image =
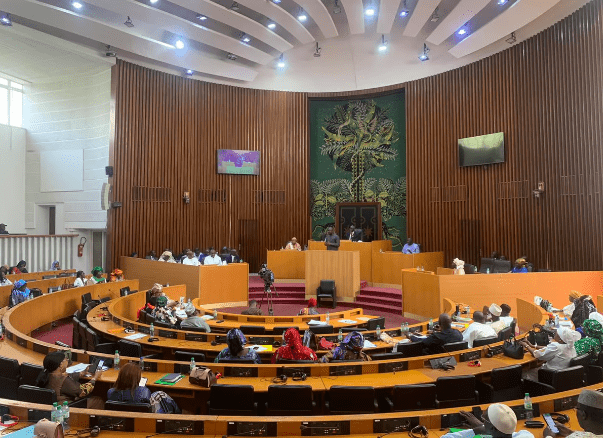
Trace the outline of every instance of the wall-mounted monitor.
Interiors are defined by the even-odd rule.
[[[458,140],[459,158],[459,166],[461,167],[501,163],[505,161],[504,142],[504,132],[497,133],[462,139]]]
[[[218,152],[217,160],[218,174],[260,175],[260,151],[255,151],[220,149]]]

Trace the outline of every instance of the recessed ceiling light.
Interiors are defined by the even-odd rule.
[[[297,17],[300,22],[303,22],[307,20],[307,16],[302,8],[301,9],[300,7],[299,12]]]
[[[249,36],[247,34],[243,33],[240,38],[242,42],[247,43],[249,43],[251,40]]]
[[[272,23],[270,23],[266,26],[270,29],[275,29],[276,25],[277,24],[270,22]]]
[[[207,18],[207,17],[201,14],[197,14],[196,18],[202,21],[206,20]]]
[[[466,29],[461,29],[457,32],[459,36],[460,35],[464,35],[468,32],[467,31]]]
[[[157,0],[150,0],[150,3],[153,4],[157,3],[159,1]]]
[[[0,23],[5,26],[12,26],[12,21],[10,17],[10,14],[6,13],[0,13]]]
[[[281,3],[281,0],[272,0],[273,2],[273,3],[277,4]]]
[[[409,15],[409,11],[405,9],[404,9],[400,12],[399,16],[404,18],[405,17]]]
[[[503,5],[507,3],[509,1],[507,0],[498,0],[498,4],[501,5]]]
[[[424,45],[423,52],[418,56],[419,60],[424,61],[422,62],[429,60],[428,54],[430,50],[427,46],[425,42]]]
[[[189,69],[187,70],[186,71],[186,75],[188,76],[192,76],[193,74],[193,70]]]
[[[381,43],[378,47],[378,49],[380,52],[384,52],[387,50],[388,46],[388,42],[385,40],[384,35],[382,35],[382,39]]]
[[[365,15],[368,16],[374,16],[375,14],[375,9],[372,7],[368,7],[365,11]]]
[[[130,17],[128,15],[126,22],[124,23],[127,27],[132,28],[134,27],[134,25]]]
[[[84,5],[80,2],[76,0],[75,0],[71,3],[73,7],[77,9],[81,9],[83,6]]]
[[[183,49],[185,46],[184,42],[181,40],[177,40],[175,44],[175,47],[178,49]]]
[[[284,54],[281,54],[277,63],[277,67],[280,69],[284,69],[286,66],[286,64],[284,60]]]

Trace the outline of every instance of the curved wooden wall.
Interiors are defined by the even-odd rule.
[[[596,0],[539,34],[500,53],[465,67],[409,83],[358,92],[311,94],[253,90],[187,80],[118,61],[115,71],[117,103],[115,151],[115,199],[124,202],[123,207],[109,212],[114,220],[110,236],[113,264],[119,255],[171,246],[180,251],[184,245],[249,244],[239,232],[238,220],[257,219],[258,259],[265,258],[265,249],[278,248],[294,234],[304,243],[309,236],[308,183],[308,98],[352,98],[406,89],[407,119],[408,232],[427,251],[444,251],[446,261],[458,256],[471,264],[496,249],[511,259],[527,254],[537,268],[549,267],[554,270],[594,270],[603,268],[603,218],[601,211],[603,116],[603,81],[602,1]],[[500,131],[505,131],[506,163],[486,167],[458,168],[457,139]],[[219,148],[253,149],[262,151],[262,175],[258,177],[216,176],[215,150]],[[133,185],[171,188],[171,202],[134,202],[131,195]],[[284,204],[255,204],[258,191],[284,191]],[[226,202],[196,203],[198,189],[226,192]],[[531,196],[539,181],[545,182],[545,192],[539,199]],[[181,199],[183,190],[191,191],[191,205],[184,205]]]

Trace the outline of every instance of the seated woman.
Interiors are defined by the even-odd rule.
[[[58,351],[47,354],[43,361],[44,370],[38,375],[35,386],[51,389],[55,391],[58,403],[61,404],[65,401],[72,402],[83,398],[87,398],[87,409],[104,409],[104,403],[100,397],[96,396],[87,397],[93,391],[96,381],[102,376],[102,370],[97,370],[92,379],[87,383],[79,384],[80,373],[67,374],[66,371],[68,364],[68,360],[63,352]]]
[[[161,255],[159,259],[159,261],[163,262],[172,263],[176,263],[176,261],[173,256],[171,252],[166,250]]]
[[[240,330],[235,328],[230,330],[227,334],[227,343],[228,347],[224,348],[218,355],[214,361],[217,363],[224,359],[235,359],[252,360],[257,364],[261,364],[261,359],[255,350],[244,347],[247,341],[244,335]]]
[[[151,314],[155,319],[157,321],[164,322],[175,326],[177,319],[173,314],[172,308],[167,307],[168,303],[168,298],[164,295],[158,297],[156,301],[157,305],[153,310]]]
[[[11,294],[10,303],[11,307],[15,305],[19,304],[29,299],[31,295],[31,291],[27,287],[25,280],[22,279],[15,282]]]
[[[582,296],[579,292],[572,290],[569,295],[569,300],[570,304],[564,307],[563,310],[564,315],[570,318],[571,318],[575,309],[575,301],[579,299]]]
[[[299,311],[298,315],[318,315],[319,313],[316,309],[317,304],[317,300],[314,298],[310,298],[308,301],[308,306],[309,307],[303,308]]]
[[[575,345],[576,352],[578,356],[586,354],[590,354],[593,362],[597,360],[599,355],[603,349],[603,326],[599,320],[589,318],[584,321],[582,325],[582,329],[586,337],[576,342]]]
[[[61,270],[60,264],[61,263],[57,260],[53,262],[51,266],[51,271],[56,270]]]
[[[98,266],[93,268],[92,273],[91,271],[92,276],[91,278],[87,280],[86,285],[93,285],[106,282],[106,279],[102,277],[103,271],[102,267]]]
[[[360,332],[354,331],[347,335],[340,345],[322,357],[320,361],[323,362],[329,362],[332,360],[343,360],[370,361],[371,359],[367,354],[362,351],[364,344],[364,340],[363,336]]]
[[[86,280],[84,271],[77,271],[76,276],[76,278],[74,282],[74,287],[82,287],[86,284]]]
[[[22,260],[15,266],[17,267],[13,267],[10,272],[11,274],[15,274],[28,273],[28,271],[26,268],[26,262],[23,260]]]
[[[526,338],[520,342],[528,351],[532,356],[541,361],[545,362],[542,366],[543,369],[556,370],[560,370],[568,368],[571,360],[577,356],[577,352],[575,348],[575,344],[581,337],[578,332],[566,327],[560,327],[555,334],[554,341],[550,343],[545,347],[537,350],[535,346],[529,343]],[[527,376],[537,381],[537,368],[529,371]]]
[[[124,281],[125,279],[122,270],[115,268],[111,273],[109,278],[109,282],[115,282]]]
[[[572,323],[573,323],[576,330],[581,331],[580,329],[584,321],[588,319],[590,314],[597,311],[595,305],[591,296],[587,295],[583,295],[578,299],[574,301],[575,308],[571,318]]]
[[[108,390],[107,395],[107,399],[111,401],[130,403],[147,403],[151,404],[153,413],[181,413],[180,409],[174,400],[163,391],[157,391],[153,393],[145,386],[139,386],[141,378],[141,370],[137,363],[129,362],[120,369],[117,379],[113,387]]]
[[[11,281],[5,277],[7,272],[4,267],[0,267],[0,286],[5,286],[14,284]]]
[[[278,348],[273,355],[271,361],[273,363],[277,363],[279,359],[294,360],[306,360],[317,361],[317,355],[313,350],[307,347],[303,346],[300,335],[297,329],[293,328],[288,328],[284,334],[284,339],[287,344]]]

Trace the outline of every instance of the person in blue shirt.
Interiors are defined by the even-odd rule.
[[[29,299],[31,294],[30,290],[26,285],[26,281],[22,279],[15,282],[11,293],[10,303],[10,307],[16,305],[25,301]]]
[[[514,273],[528,273],[527,262],[524,258],[520,258],[515,261],[515,264],[511,272]]]
[[[420,253],[420,249],[418,244],[414,243],[413,242],[411,238],[408,238],[406,243],[403,248],[402,251],[403,254],[409,254]]]

